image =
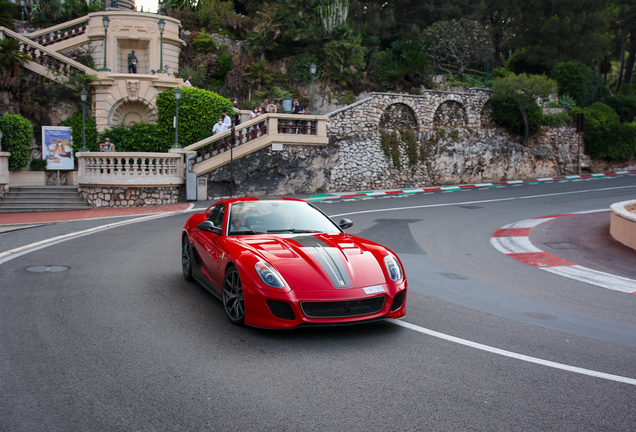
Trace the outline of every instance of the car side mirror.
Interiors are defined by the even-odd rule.
[[[339,223],[340,228],[344,230],[345,229],[350,228],[353,224],[353,222],[351,220],[347,219],[342,219]]]
[[[197,229],[201,231],[210,232],[217,234],[221,234],[221,229],[213,224],[211,221],[205,221],[203,222],[202,222],[197,225]]]

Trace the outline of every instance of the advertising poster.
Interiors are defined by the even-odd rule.
[[[71,127],[42,126],[42,133],[43,140],[42,147],[42,158],[47,161],[47,170],[74,170],[74,164],[71,131]]]

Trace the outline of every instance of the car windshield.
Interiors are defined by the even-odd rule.
[[[272,201],[263,200],[257,201],[240,202],[232,204],[230,214],[229,235],[273,233],[305,233],[340,232],[339,228],[327,217],[307,203],[298,201]]]

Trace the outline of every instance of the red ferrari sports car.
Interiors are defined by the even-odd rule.
[[[216,202],[204,212],[192,215],[185,224],[182,235],[182,269],[186,280],[196,280],[221,300],[229,320],[234,324],[268,328],[289,328],[305,325],[327,325],[357,323],[386,318],[399,318],[405,315],[407,282],[400,259],[388,249],[376,243],[346,234],[343,230],[352,226],[352,221],[343,218],[338,225],[313,205],[302,200],[283,198],[277,199],[239,198]]]

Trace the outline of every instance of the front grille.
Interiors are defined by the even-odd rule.
[[[394,298],[391,309],[391,311],[394,311],[398,309],[402,306],[404,299],[406,291],[407,290],[402,290],[404,291],[399,292]]]
[[[386,296],[380,296],[371,298],[345,301],[305,301],[300,303],[302,311],[308,318],[336,318],[361,316],[379,312],[383,307],[385,302]]]
[[[268,299],[266,301],[269,308],[272,314],[276,317],[281,319],[290,320],[294,320],[295,316],[291,307],[288,303],[280,301]]]

